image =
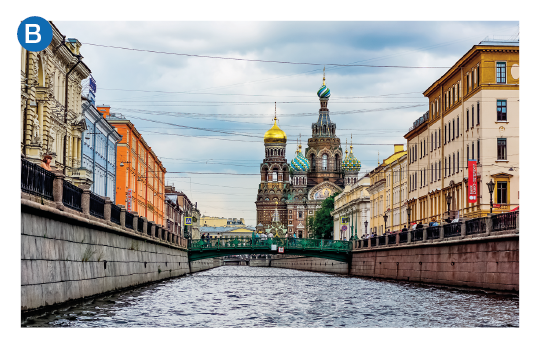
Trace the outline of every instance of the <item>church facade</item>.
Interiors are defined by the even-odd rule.
[[[328,106],[330,95],[330,90],[326,85],[323,76],[323,84],[317,92],[320,102],[318,120],[311,126],[312,136],[308,140],[304,155],[302,151],[302,144],[298,145],[294,159],[288,164],[285,157],[286,135],[276,124],[277,117],[274,118],[274,125],[264,136],[266,156],[261,166],[261,181],[257,198],[257,223],[266,227],[272,223],[272,216],[277,207],[281,223],[286,227],[288,235],[296,234],[297,238],[309,238],[311,233],[307,229],[307,222],[310,217],[315,217],[315,211],[320,208],[322,201],[333,194],[342,192],[346,185],[353,185],[358,179],[358,173],[361,167],[360,161],[355,158],[352,152],[352,144],[350,153],[346,150],[344,156],[340,138],[336,136],[336,124],[331,121]]]

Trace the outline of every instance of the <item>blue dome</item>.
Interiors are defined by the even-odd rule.
[[[291,167],[292,167],[294,171],[304,172],[309,170],[310,166],[310,163],[301,152],[302,151],[297,151],[297,155],[291,162]]]
[[[320,98],[329,98],[331,94],[330,91],[330,90],[327,86],[323,84],[318,91],[317,94],[319,97]]]

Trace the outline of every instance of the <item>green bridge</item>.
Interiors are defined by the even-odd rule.
[[[264,240],[257,238],[227,237],[217,238],[189,240],[188,245],[188,249],[189,261],[193,261],[230,255],[253,254],[279,254],[300,255],[308,257],[315,257],[345,262],[349,262],[352,249],[352,242],[348,241],[313,239],[281,238],[272,238]]]

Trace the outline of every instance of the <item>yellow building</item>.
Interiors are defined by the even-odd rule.
[[[369,173],[370,181],[370,185],[368,189],[370,196],[371,211],[370,232],[380,235],[384,232],[386,226],[386,230],[395,231],[401,230],[407,222],[407,214],[406,210],[407,206],[407,151],[404,150],[404,145],[394,145],[394,153],[386,159],[373,170]],[[387,217],[386,224],[384,220],[385,214]]]
[[[45,155],[52,155],[51,167],[56,170],[63,171],[69,181],[73,181],[71,170],[81,168],[81,144],[82,133],[86,127],[85,119],[81,111],[82,102],[81,97],[82,86],[81,81],[89,76],[91,71],[82,60],[80,53],[81,43],[76,39],[67,38],[51,23],[53,35],[50,45],[44,50],[39,52],[31,52],[21,49],[21,151],[27,160],[39,164]]]
[[[334,240],[342,240],[345,238],[350,241],[353,236],[361,237],[369,231],[370,217],[370,196],[367,189],[370,185],[370,180],[369,175],[365,175],[352,185],[347,185],[342,193],[335,197],[334,202],[334,211],[331,213],[334,219]]]
[[[460,217],[472,218],[487,215],[490,207],[490,194],[486,184],[492,180],[495,184],[493,199],[495,206],[493,212],[506,212],[519,205],[519,41],[506,42],[484,41],[473,47],[423,93],[429,100],[429,111],[416,122],[406,135],[409,152],[409,183],[408,202],[412,209],[411,220],[428,222],[432,220],[441,221],[447,218],[449,209],[451,218]],[[478,164],[477,178],[478,200],[475,204],[468,203],[468,159],[476,160]],[[450,197],[450,210],[447,204],[447,197]]]
[[[200,226],[207,227],[245,227],[245,222],[244,218],[230,218],[218,217],[202,216]]]

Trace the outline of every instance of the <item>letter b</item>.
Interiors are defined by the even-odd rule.
[[[26,32],[25,38],[25,42],[28,43],[38,43],[41,41],[40,26],[37,24],[26,24],[26,29],[25,34]],[[30,37],[30,35],[38,37],[34,40],[31,40]],[[35,29],[35,31],[30,31],[31,27]]]

